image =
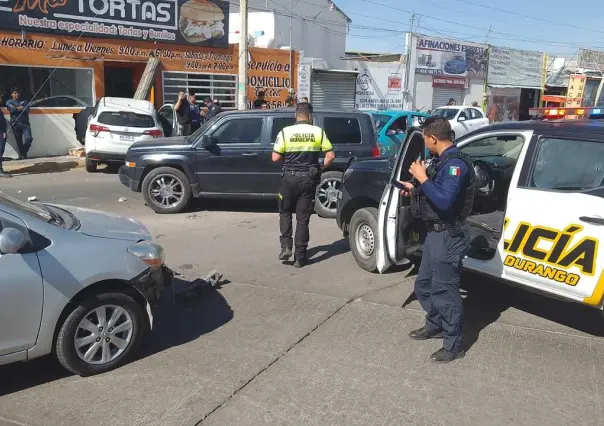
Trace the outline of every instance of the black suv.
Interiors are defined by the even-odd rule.
[[[158,213],[178,213],[186,207],[192,197],[276,197],[278,191],[282,165],[271,161],[272,146],[280,130],[295,123],[295,109],[289,109],[225,112],[205,124],[189,137],[175,137],[133,144],[127,153],[125,165],[121,167],[119,173],[120,181],[134,191],[142,192],[148,206]],[[313,112],[313,123],[322,127],[333,144],[337,159],[322,174],[316,197],[315,209],[320,216],[332,218],[336,216],[337,198],[343,172],[350,158],[379,157],[374,124],[369,113],[322,111]]]

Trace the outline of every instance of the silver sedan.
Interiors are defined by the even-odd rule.
[[[0,364],[24,361],[52,353],[66,369],[83,376],[105,372],[123,364],[135,351],[153,324],[151,305],[158,301],[160,289],[171,279],[171,271],[164,266],[164,252],[160,246],[151,242],[151,236],[145,226],[131,218],[74,207],[23,202],[0,194],[0,325]]]

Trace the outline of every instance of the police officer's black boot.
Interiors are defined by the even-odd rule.
[[[279,260],[285,261],[289,260],[292,255],[292,248],[284,247],[283,246],[279,255]]]
[[[307,265],[307,257],[306,253],[300,254],[301,253],[296,253],[295,257],[294,266],[296,268],[301,268]]]
[[[465,351],[462,349],[456,352],[449,351],[444,348],[442,348],[437,351],[430,356],[431,360],[436,363],[448,363],[457,359],[462,359],[465,355]]]
[[[414,330],[409,333],[409,337],[414,340],[426,340],[434,338],[443,338],[444,334],[442,331],[431,330],[427,329],[425,326],[419,329]]]

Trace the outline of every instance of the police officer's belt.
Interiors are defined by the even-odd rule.
[[[467,222],[463,220],[462,221],[448,222],[447,223],[441,222],[426,222],[427,229],[430,233],[431,231],[438,232],[442,232],[460,227]]]
[[[311,172],[307,170],[283,170],[284,175],[303,176],[311,176]]]

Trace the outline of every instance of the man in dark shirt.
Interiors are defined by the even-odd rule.
[[[191,133],[190,106],[190,105],[187,99],[185,91],[182,88],[178,93],[178,98],[176,103],[174,107],[176,112],[179,129],[179,136],[189,136]]]
[[[4,116],[4,112],[0,109],[0,178],[9,178],[13,177],[9,174],[4,172],[2,165],[2,160],[5,150],[6,143],[8,135],[8,128],[6,120]]]
[[[196,98],[194,94],[189,96],[190,109],[191,131],[192,133],[196,131],[200,127],[201,123],[201,112],[199,106],[196,102]]]
[[[7,101],[6,105],[11,117],[11,127],[13,131],[18,149],[19,159],[25,159],[31,147],[33,140],[29,118],[29,103],[26,101],[21,99],[19,89],[15,88],[11,92],[12,99]]]
[[[263,91],[259,91],[257,95],[258,97],[253,103],[253,109],[262,109],[263,105],[267,104],[268,102],[264,99],[265,95],[265,92]]]
[[[208,111],[205,115],[207,120],[211,119],[215,116],[222,112],[222,107],[221,109],[220,105],[214,103],[211,98],[207,97],[204,99],[204,103],[208,109]]]

